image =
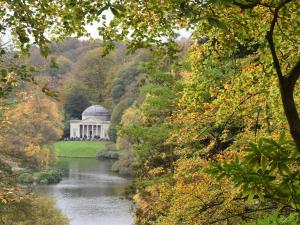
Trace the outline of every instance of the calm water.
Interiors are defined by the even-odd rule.
[[[70,220],[70,225],[131,225],[133,222],[132,215],[130,211],[131,205],[129,201],[121,198],[121,195],[128,184],[128,180],[113,173],[110,170],[112,162],[108,161],[98,161],[94,159],[71,159],[61,158],[58,163],[58,167],[62,168],[64,172],[64,178],[59,184],[46,186],[38,186],[38,192],[52,196],[56,199],[57,205]]]

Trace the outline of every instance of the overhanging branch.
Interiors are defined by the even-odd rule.
[[[273,210],[277,208],[276,206],[270,206],[272,207],[261,208],[250,210],[246,212],[243,212],[227,216],[228,217],[221,218],[210,222],[207,224],[215,224],[220,222],[223,221],[227,220],[234,217],[243,217],[241,216],[245,215],[261,211]]]
[[[257,0],[253,2],[247,3],[242,3],[239,1],[238,0],[234,0],[233,3],[234,5],[238,6],[242,9],[251,9],[258,5],[260,2],[260,0]]]

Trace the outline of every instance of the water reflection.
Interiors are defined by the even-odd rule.
[[[128,184],[128,180],[118,176],[110,171],[112,162],[108,161],[99,161],[92,159],[74,159],[60,158],[58,165],[64,172],[64,179],[58,185],[42,186],[38,186],[38,192],[51,195],[56,199],[58,207],[69,217],[72,225],[129,225],[133,223],[132,216],[130,212],[130,202],[120,197],[125,188]]]

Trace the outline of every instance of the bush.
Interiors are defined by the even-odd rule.
[[[20,174],[18,178],[18,182],[22,184],[30,184],[34,183],[34,179],[33,174],[29,173],[24,173]]]
[[[44,196],[42,197],[34,197],[27,199],[22,199],[19,201],[15,201],[9,204],[1,204],[1,211],[0,224],[27,225],[68,225],[69,223],[68,218],[62,214],[61,210],[55,207],[55,202],[49,197]]]
[[[120,153],[121,152],[117,151],[115,143],[111,142],[106,142],[105,145],[105,149],[102,151],[98,152],[97,157],[95,158],[100,159],[119,159],[120,155]]]
[[[52,184],[59,183],[62,179],[62,173],[58,170],[51,170],[47,171],[44,171],[39,173],[36,179],[37,184]]]
[[[52,184],[59,183],[62,179],[62,175],[61,171],[53,169],[52,170],[42,171],[43,172],[27,173],[23,173],[19,175],[18,179],[19,183],[24,184],[32,184],[34,183],[46,185],[44,184]]]

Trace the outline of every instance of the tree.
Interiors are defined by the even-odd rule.
[[[62,134],[62,116],[60,113],[59,108],[56,102],[43,94],[40,90],[31,90],[31,87],[27,87],[25,91],[18,93],[14,100],[15,103],[6,110],[4,115],[8,121],[5,125],[5,121],[1,121],[4,127],[1,131],[1,136],[0,140],[1,150],[0,157],[5,161],[10,163],[12,167],[17,167],[23,164],[29,165],[30,167],[43,168],[47,167],[48,163],[49,152],[48,148],[42,147],[60,138]],[[30,160],[33,163],[29,163]]]
[[[76,86],[75,86],[71,88],[67,94],[64,100],[64,106],[65,114],[68,115],[68,118],[74,118],[80,119],[82,113],[90,104],[86,95],[81,91],[80,87]]]
[[[23,168],[24,174],[29,169],[40,170],[48,168],[49,164],[53,164],[55,160],[55,155],[50,145],[54,141],[58,139],[62,134],[62,117],[57,102],[47,96],[39,89],[35,90],[28,83],[23,89],[0,100],[1,103],[0,136],[0,206],[1,216],[0,223],[5,224],[10,224],[14,223],[23,224],[54,224],[61,225],[68,224],[67,219],[54,206],[53,202],[46,198],[41,198],[34,196],[30,190],[23,188],[19,186],[17,180],[19,173],[16,169]]]
[[[132,105],[133,101],[132,99],[124,99],[118,103],[114,108],[112,112],[110,123],[110,128],[109,126],[108,134],[111,140],[115,142],[117,138],[117,127],[118,125],[121,121],[122,116],[126,109],[130,107]]]
[[[270,72],[278,77],[282,99],[283,106],[289,125],[291,134],[300,152],[300,120],[293,97],[295,84],[300,75],[299,69],[300,67],[299,56],[297,50],[299,47],[299,36],[297,23],[299,11],[299,2],[295,0],[267,1],[221,1],[207,1],[203,2],[195,1],[190,2],[184,1],[166,1],[162,3],[159,1],[145,2],[147,1],[133,2],[115,1],[103,5],[99,4],[93,8],[79,10],[79,15],[94,19],[94,11],[98,10],[102,11],[110,9],[115,16],[108,26],[100,27],[101,34],[109,47],[111,47],[113,41],[126,39],[130,35],[129,43],[129,47],[134,50],[142,47],[159,47],[173,53],[176,34],[176,29],[185,28],[194,30],[194,37],[201,39],[208,37],[207,41],[211,47],[221,52],[227,51],[231,51],[234,55],[238,46],[245,46],[247,49],[257,45],[256,55],[257,59],[256,63],[264,66],[265,70]],[[77,11],[79,6],[73,6]],[[280,58],[277,54],[281,54]]]
[[[49,73],[49,75],[54,77],[56,76],[58,77],[63,75],[70,71],[70,69],[72,62],[68,59],[62,56],[57,57],[59,58],[54,59],[55,61],[55,65],[49,65],[49,68],[47,69],[47,73]]]
[[[111,90],[111,96],[114,104],[117,104],[125,94],[127,90],[130,85],[132,86],[133,83],[135,83],[142,71],[140,69],[139,71],[138,65],[130,65],[130,66],[120,71],[121,72],[115,76],[117,77],[113,80]]]
[[[61,225],[65,225],[69,224],[68,219],[63,215],[59,209],[55,208],[55,204],[53,200],[52,200],[47,197],[37,197],[33,199],[22,199],[18,201],[12,202],[6,205],[1,204],[0,206],[1,212],[1,216],[0,220],[2,224],[16,224],[23,225],[30,224],[34,225],[45,224]]]

